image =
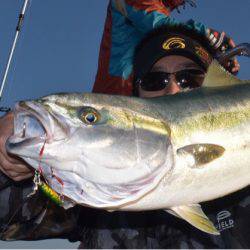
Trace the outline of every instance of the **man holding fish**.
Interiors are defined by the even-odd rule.
[[[134,93],[142,97],[151,97],[172,94],[201,86],[207,68],[212,59],[213,51],[209,49],[209,46],[200,43],[201,39],[197,35],[196,38],[190,36],[184,27],[181,31],[176,27],[171,30],[158,29],[155,34],[151,34],[146,38],[138,49],[135,59]],[[2,147],[1,161],[3,165],[2,170],[15,180],[20,180],[30,176],[30,173],[23,163],[15,160],[8,156]],[[159,227],[147,230],[147,223],[143,222],[144,228],[141,233],[148,231],[149,239],[146,235],[146,242],[143,246],[139,240],[137,245],[131,245],[131,247],[145,246],[158,247],[165,247],[164,243],[157,242],[150,240],[153,231],[158,231]],[[6,127],[2,129],[8,133],[3,133],[2,139],[3,143],[12,131],[6,131],[13,119],[11,113],[2,119],[3,123]],[[193,237],[189,234],[191,229],[187,230],[186,236],[180,236],[180,231],[169,228],[179,235],[179,243]],[[168,225],[164,225],[165,237],[172,237],[171,233],[167,233],[167,229]],[[230,66],[232,72],[236,72],[239,68],[236,62],[235,67]],[[137,229],[130,228],[130,233],[137,235]],[[13,163],[19,170],[12,170]],[[143,219],[151,215],[159,217],[159,215],[147,214]],[[147,48],[153,48],[155,44],[155,50],[151,51]],[[164,215],[160,214],[160,219],[164,219]],[[217,49],[223,47],[223,42]],[[130,247],[125,243],[121,243],[125,246]],[[116,214],[113,218],[120,216]],[[162,238],[164,233],[158,237]],[[100,247],[98,244],[93,247]],[[125,224],[127,219],[125,214]],[[214,243],[216,246],[216,239]],[[152,237],[156,239],[157,237]]]

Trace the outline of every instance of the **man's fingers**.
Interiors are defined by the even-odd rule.
[[[14,164],[23,164],[24,162],[23,160],[16,156],[11,154],[7,153],[5,146],[5,143],[2,142],[1,144],[3,145],[0,146],[1,150],[0,153],[2,153],[8,161]]]
[[[31,173],[31,171],[27,165],[21,164],[13,164],[7,160],[4,154],[0,153],[0,160],[1,164],[0,168],[3,169],[5,173],[14,172],[16,172],[18,174],[24,174]]]
[[[30,178],[31,177],[34,175],[32,171],[31,171],[28,173],[18,173],[14,171],[11,170],[7,171],[3,168],[0,165],[0,171],[1,171],[7,176],[13,180],[15,181],[19,181]]]
[[[34,174],[33,173],[29,173],[29,174],[22,175],[18,175],[18,176],[11,178],[15,181],[20,181],[31,178]]]
[[[232,48],[236,47],[236,45],[234,41],[230,38],[229,40],[229,44]]]
[[[9,177],[8,173],[4,170],[5,169],[0,166],[0,171],[4,173],[5,175]]]
[[[238,73],[240,69],[240,65],[237,59],[235,58],[233,59],[231,59],[228,63],[227,67],[230,72],[234,74]]]
[[[6,115],[2,117],[0,117],[0,170],[9,177],[14,180],[18,181],[31,177],[33,173],[32,172],[26,163],[20,159],[19,159],[14,156],[10,155],[7,154],[5,144],[8,137],[12,135],[13,131],[14,116],[12,112],[11,112]]]
[[[25,165],[26,163],[20,158],[14,155],[8,154],[8,153],[5,155],[7,160],[11,163],[14,164],[18,164]]]
[[[30,173],[33,171],[26,165],[20,164],[19,164],[12,165],[16,168],[14,169],[17,173],[24,174]]]
[[[240,68],[240,65],[237,59],[234,59],[233,61],[234,67],[232,69],[232,73],[236,73],[239,72]]]
[[[24,162],[15,158],[13,159],[6,154],[4,150],[3,153],[1,150],[0,152],[0,161],[3,166],[5,166],[6,162],[9,166],[10,163],[10,165],[14,164],[18,164],[25,165],[23,164]],[[3,160],[4,162],[1,161]]]
[[[10,172],[5,173],[8,177],[15,181],[20,181],[30,178],[35,174],[31,173],[25,174],[20,174],[12,171],[8,171]]]

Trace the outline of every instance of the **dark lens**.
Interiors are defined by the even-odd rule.
[[[201,86],[204,80],[204,76],[205,74],[203,71],[194,69],[189,69],[191,70],[186,70],[180,71],[176,73],[175,74],[176,81],[177,81],[179,86],[183,89],[189,89],[196,88]]]
[[[141,88],[146,91],[158,91],[163,89],[168,85],[169,81],[169,73],[163,72],[150,72],[143,78],[140,84]]]

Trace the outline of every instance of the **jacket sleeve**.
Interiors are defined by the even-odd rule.
[[[108,6],[107,15],[99,55],[98,69],[93,89],[93,92],[113,94],[131,95],[132,87],[132,68],[133,56],[135,48],[139,42],[145,35],[148,32],[154,28],[164,24],[173,25],[179,24],[176,20],[170,17],[171,11],[177,7],[184,4],[186,0],[154,0],[111,0]],[[203,24],[190,20],[185,24],[189,27],[205,35],[207,30],[207,29]]]

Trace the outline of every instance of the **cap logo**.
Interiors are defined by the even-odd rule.
[[[179,37],[173,37],[167,40],[162,44],[162,48],[166,50],[177,49],[184,49],[186,47],[185,42],[185,40]]]
[[[198,56],[204,61],[208,63],[212,62],[211,61],[211,59],[209,55],[206,51],[206,50],[199,46],[195,46],[195,51]]]

